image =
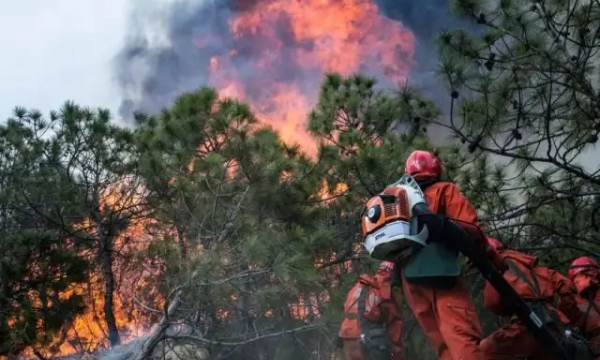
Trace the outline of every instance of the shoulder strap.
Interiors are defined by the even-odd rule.
[[[541,289],[535,273],[534,269],[529,269],[533,279],[533,282],[528,278],[526,274],[521,271],[513,262],[509,260],[505,260],[505,262],[510,269],[533,290],[537,297],[541,299],[542,298]]]
[[[364,315],[366,311],[366,305],[367,297],[369,292],[367,291],[362,291],[358,298],[358,315],[359,322],[362,328],[364,322],[376,323],[380,323],[382,320],[383,315],[381,312],[380,317],[377,321],[370,321],[365,318]],[[368,290],[367,288],[363,288],[363,289]],[[375,307],[375,304],[371,305]]]
[[[350,304],[349,308],[351,309],[357,303],[366,291],[365,292],[366,287],[362,286],[357,289],[358,293],[359,293],[357,297],[355,297],[354,301]],[[360,321],[360,313],[361,315],[360,308],[360,304],[357,313],[355,313],[345,312],[345,317],[351,319],[359,319]]]
[[[442,182],[441,180],[437,179],[428,179],[426,180],[417,180],[417,183],[423,192],[425,189],[437,183]]]
[[[588,295],[589,309],[587,310],[591,310],[592,307],[600,316],[600,307],[596,304],[595,299],[595,292],[589,290]]]
[[[366,310],[366,293],[369,291],[362,291],[359,296],[357,300],[358,300],[358,307],[357,311],[359,320],[359,322],[361,322],[366,319],[364,319],[364,314]]]
[[[588,293],[588,305],[586,311],[585,309],[583,324],[581,329],[582,331],[586,331],[588,319],[591,312],[592,308],[599,314],[598,310],[594,304],[591,292],[589,295]]]

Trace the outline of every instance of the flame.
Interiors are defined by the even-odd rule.
[[[133,267],[127,265],[128,260],[118,257],[114,259],[113,270],[117,284],[114,299],[114,309],[121,342],[126,343],[151,331],[152,325],[160,315],[164,300],[156,290],[155,277],[163,271],[163,264],[147,263],[141,272],[138,264]],[[90,283],[74,285],[60,297],[66,298],[73,294],[81,295],[85,298],[86,310],[65,327],[63,333],[50,340],[41,348],[36,349],[46,357],[63,356],[79,353],[89,353],[108,346],[107,331],[104,320],[104,285],[101,269],[92,273]],[[159,230],[159,235],[165,236],[169,234],[168,230],[163,229],[153,219],[144,218],[133,222],[115,239],[115,247],[120,249],[123,254],[134,254],[145,249],[152,237],[147,230],[151,226],[154,231]],[[300,294],[299,300],[290,302],[289,309],[293,318],[305,322],[321,316],[319,305],[329,302],[329,293],[320,293]],[[102,209],[110,208],[114,210],[140,208],[141,198],[137,193],[127,195],[127,183],[123,182],[104,191],[100,205]],[[78,230],[95,233],[95,226],[91,218],[76,226]],[[339,275],[352,269],[351,261],[337,265],[333,275]],[[218,319],[229,319],[233,314],[228,308],[216,309]],[[29,348],[22,354],[29,358],[35,357],[33,348]],[[345,190],[345,185],[340,183],[331,193],[335,194]],[[267,309],[263,314],[267,317],[272,316],[274,309]],[[144,303],[149,297],[154,299],[153,305]],[[236,302],[238,298],[235,294],[231,296],[232,302]],[[330,260],[334,260],[337,255],[333,253]],[[144,298],[139,294],[146,292]],[[323,262],[318,260],[315,265]]]
[[[155,317],[160,317],[163,300],[152,279],[162,271],[162,264],[146,262],[142,269],[139,264],[131,261],[130,256],[144,250],[151,240],[146,228],[155,224],[150,218],[142,218],[130,222],[127,228],[120,233],[114,242],[114,247],[122,256],[114,257],[112,269],[115,278],[114,311],[121,341],[125,343],[149,332]],[[61,295],[63,299],[75,294],[84,297],[86,310],[65,326],[62,333],[51,339],[38,349],[27,348],[22,355],[33,358],[35,349],[47,357],[62,356],[78,353],[90,353],[100,348],[108,346],[106,325],[104,321],[104,283],[101,268],[92,272],[87,283],[74,285]],[[131,190],[129,181],[122,181],[118,185],[107,188],[102,193],[100,208],[104,210],[111,209],[117,211],[124,210],[133,211],[140,210],[142,196],[137,192]],[[75,226],[77,230],[95,234],[96,226],[90,218]],[[94,255],[83,253],[81,255],[92,261]],[[158,311],[149,311],[149,307]],[[150,298],[153,302],[148,304]],[[167,231],[162,231],[164,236]]]
[[[236,15],[229,22],[229,34],[212,35],[192,40],[195,46],[202,48],[211,43],[225,43],[226,36],[233,38],[234,47],[225,53],[212,56],[209,62],[209,83],[219,90],[221,97],[230,97],[249,102],[259,119],[275,128],[286,143],[299,143],[309,156],[315,156],[317,147],[305,130],[305,122],[309,109],[315,104],[318,86],[326,72],[338,72],[348,76],[354,72],[366,72],[379,78],[394,83],[404,82],[410,69],[414,65],[415,37],[398,22],[380,15],[378,6],[371,0],[263,0],[251,5],[244,1],[239,1]]]
[[[317,147],[304,128],[307,114],[316,101],[318,86],[327,72],[338,72],[346,76],[356,72],[364,72],[393,84],[404,82],[414,63],[416,37],[400,23],[382,16],[373,0],[261,0],[247,6],[249,2],[240,0],[236,14],[229,22],[229,33],[194,39],[193,45],[200,48],[227,38],[233,38],[233,47],[224,53],[214,54],[207,65],[209,73],[209,83],[218,89],[221,97],[235,98],[249,103],[259,119],[275,128],[286,143],[299,143],[308,155],[315,156]],[[123,343],[145,333],[153,322],[146,311],[132,302],[138,291],[156,288],[151,279],[162,270],[162,264],[148,264],[139,277],[132,276],[133,271],[124,261],[116,262],[113,269],[119,285],[115,298],[115,313]],[[86,296],[88,306],[86,312],[75,319],[66,331],[66,339],[53,350],[45,349],[46,353],[66,355],[79,351],[92,351],[106,344],[106,331],[102,319],[103,300],[102,275],[98,270],[89,286],[74,287],[68,291]],[[116,246],[130,254],[143,250],[150,240],[145,227],[155,225],[149,220],[140,220],[129,225],[116,239]],[[320,316],[317,303],[329,301],[328,294],[307,294],[289,305],[295,317],[304,320],[310,316]],[[140,201],[139,195],[124,199],[115,195],[119,189],[108,189],[103,198],[103,204],[113,208],[135,207]],[[334,197],[346,191],[348,186],[341,184],[330,190],[325,184],[320,194],[321,198]],[[336,272],[351,270],[351,263],[343,263]],[[160,308],[161,298],[154,292],[155,308]],[[219,317],[226,317],[231,314],[223,309]],[[80,226],[91,228],[90,220]],[[267,309],[268,317],[273,309]]]
[[[335,201],[338,197],[342,196],[347,193],[349,189],[348,185],[344,183],[340,183],[336,184],[332,190],[325,180],[322,180],[321,188],[318,194],[319,198],[321,199],[321,203],[324,205],[330,204]]]

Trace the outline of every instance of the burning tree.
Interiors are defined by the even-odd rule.
[[[214,359],[230,356],[246,359],[280,358],[293,359],[307,356],[295,339],[301,339],[312,349],[319,333],[327,324],[327,310],[323,303],[329,293],[315,266],[316,260],[329,251],[332,237],[319,219],[321,210],[310,205],[318,195],[321,183],[315,172],[315,164],[302,154],[298,148],[285,145],[271,128],[258,126],[247,105],[229,99],[219,100],[217,92],[205,87],[195,92],[182,95],[174,104],[157,116],[138,114],[139,129],[136,134],[141,170],[158,225],[172,230],[168,236],[156,237],[149,254],[164,259],[165,271],[160,282],[161,290],[167,295],[166,313],[157,330],[147,341],[138,357],[151,352],[153,344],[166,339],[193,342],[210,349]]]
[[[81,296],[69,291],[70,285],[84,283],[87,262],[77,254],[82,247],[80,242],[74,241],[70,233],[56,226],[37,211],[42,211],[56,218],[60,211],[68,223],[73,223],[81,220],[72,207],[61,202],[61,193],[66,181],[64,174],[52,172],[42,136],[48,125],[42,118],[39,112],[29,112],[17,107],[14,118],[9,119],[5,125],[0,125],[0,251],[0,308],[0,355],[16,354],[31,346],[39,356],[39,347],[51,344],[61,329],[83,311],[83,300]],[[35,209],[29,205],[35,203]],[[44,187],[39,186],[43,180]]]
[[[404,159],[412,147],[421,145],[427,146],[424,130],[430,122],[438,116],[438,111],[431,101],[422,96],[414,89],[406,87],[395,94],[376,89],[376,79],[362,76],[343,77],[338,74],[329,74],[321,86],[319,101],[310,115],[308,127],[313,136],[320,141],[320,163],[331,169],[328,173],[329,188],[335,188],[342,183],[362,200],[376,194],[389,184],[397,180],[404,172]]]
[[[489,194],[511,193],[514,197],[488,218],[508,241],[517,239],[543,249],[545,245],[567,249],[557,255],[568,262],[574,251],[596,254],[599,236],[598,219],[600,176],[598,157],[594,155],[600,129],[600,108],[597,71],[598,58],[597,49],[600,44],[598,17],[600,10],[598,2],[577,1],[565,2],[539,2],[501,1],[494,4],[467,0],[461,0],[454,3],[457,12],[476,23],[484,31],[479,35],[472,35],[460,30],[448,31],[441,35],[439,42],[443,62],[441,73],[449,87],[453,101],[452,117],[442,124],[475,155],[486,154],[506,168],[496,170],[513,179],[502,188],[486,189]],[[545,252],[556,257],[556,252]]]
[[[132,136],[130,131],[113,125],[108,111],[86,109],[67,102],[59,112],[53,112],[47,121],[39,112],[16,109],[15,117],[4,131],[4,140],[7,145],[4,152],[6,162],[3,174],[9,185],[4,191],[9,202],[2,224],[7,231],[18,230],[12,235],[4,237],[3,242],[15,237],[23,244],[24,249],[14,248],[17,255],[12,261],[31,261],[27,269],[18,270],[21,265],[13,267],[13,271],[27,271],[13,274],[11,280],[40,282],[29,290],[40,292],[32,298],[33,307],[49,317],[55,310],[43,308],[80,300],[71,307],[82,313],[82,303],[86,305],[85,316],[74,316],[74,310],[66,308],[64,313],[49,320],[49,330],[39,326],[27,328],[29,333],[37,331],[41,340],[39,355],[93,350],[107,341],[111,346],[121,342],[120,330],[126,330],[129,319],[124,316],[132,302],[124,302],[117,296],[120,286],[126,286],[133,291],[135,284],[126,284],[144,271],[135,268],[133,255],[138,238],[125,233],[143,217],[146,210],[141,203],[140,189],[132,172]],[[22,292],[20,299],[31,296],[21,284],[15,284],[12,289],[5,289],[9,293]],[[8,319],[7,330],[16,331],[14,320]],[[60,337],[53,337],[52,330],[61,329]],[[43,288],[53,286],[54,281],[59,288]]]

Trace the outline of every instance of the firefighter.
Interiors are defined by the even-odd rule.
[[[587,256],[584,256],[577,258],[571,263],[568,275],[570,280],[572,281],[577,290],[578,294],[579,294],[587,299],[594,299],[595,303],[600,303],[600,291],[598,291],[600,280],[600,268],[597,262],[593,259]]]
[[[358,282],[349,292],[344,306],[345,318],[342,323],[338,334],[343,346],[343,352],[346,360],[402,360],[403,356],[401,344],[403,323],[398,306],[392,291],[392,275],[394,264],[384,260],[379,266],[374,276],[360,275]]]
[[[517,251],[506,249],[501,242],[493,238],[487,237],[487,243],[488,253],[495,264],[503,273],[506,280],[522,298],[526,300],[532,307],[543,306],[547,314],[558,324],[568,325],[570,322],[568,314],[572,317],[578,319],[581,314],[577,307],[575,289],[566,277],[551,269],[537,265],[537,258]],[[481,349],[489,360],[498,360],[524,358],[544,360],[553,358],[516,316],[503,305],[500,294],[487,282],[484,289],[484,304],[487,309],[499,316],[510,317],[510,324],[497,330],[482,341]]]
[[[433,347],[439,359],[444,360],[485,360],[479,344],[483,337],[482,329],[473,303],[463,283],[457,260],[458,253],[445,254],[441,247],[434,248],[432,243],[419,253],[400,263],[402,284],[407,302]],[[483,243],[483,236],[475,209],[454,183],[441,180],[442,172],[442,163],[433,153],[426,151],[414,151],[407,159],[405,165],[405,173],[413,177],[420,186],[426,198],[429,209],[454,221]],[[449,276],[439,276],[434,285],[433,276],[431,283],[415,281],[416,277],[411,277],[411,267],[422,268],[435,264],[446,263],[440,271],[448,273],[448,269],[452,269]],[[433,256],[441,256],[439,262],[422,254],[434,252]],[[420,265],[415,265],[419,257],[423,258]],[[429,273],[436,273],[435,269]]]
[[[591,343],[595,346],[596,350],[600,350],[600,292],[598,291],[600,274],[600,268],[597,262],[593,259],[585,255],[574,260],[571,264],[568,274],[569,278],[572,282],[579,296],[576,298],[579,309],[583,314],[580,320],[576,322],[577,326],[582,330]]]

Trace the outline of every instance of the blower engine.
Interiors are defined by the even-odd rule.
[[[557,324],[550,320],[538,309],[534,309],[518,295],[489,258],[485,250],[472,235],[453,221],[444,216],[431,212],[427,206],[426,199],[417,182],[410,176],[404,175],[399,181],[389,186],[380,194],[369,200],[361,216],[362,229],[365,239],[364,245],[372,257],[379,260],[397,261],[414,251],[422,248],[432,241],[443,241],[467,257],[471,262],[498,292],[507,306],[512,309],[519,319],[523,322],[536,338],[554,354],[557,360],[595,359],[595,354],[573,350],[573,337],[568,334]]]
[[[365,237],[364,244],[371,257],[380,260],[394,261],[409,255],[415,249],[423,248],[427,243],[429,232],[427,227],[420,226],[418,219],[413,210],[417,204],[427,207],[425,196],[417,183],[412,177],[405,175],[396,183],[386,187],[382,193],[372,198],[368,201],[361,217],[362,231]]]

